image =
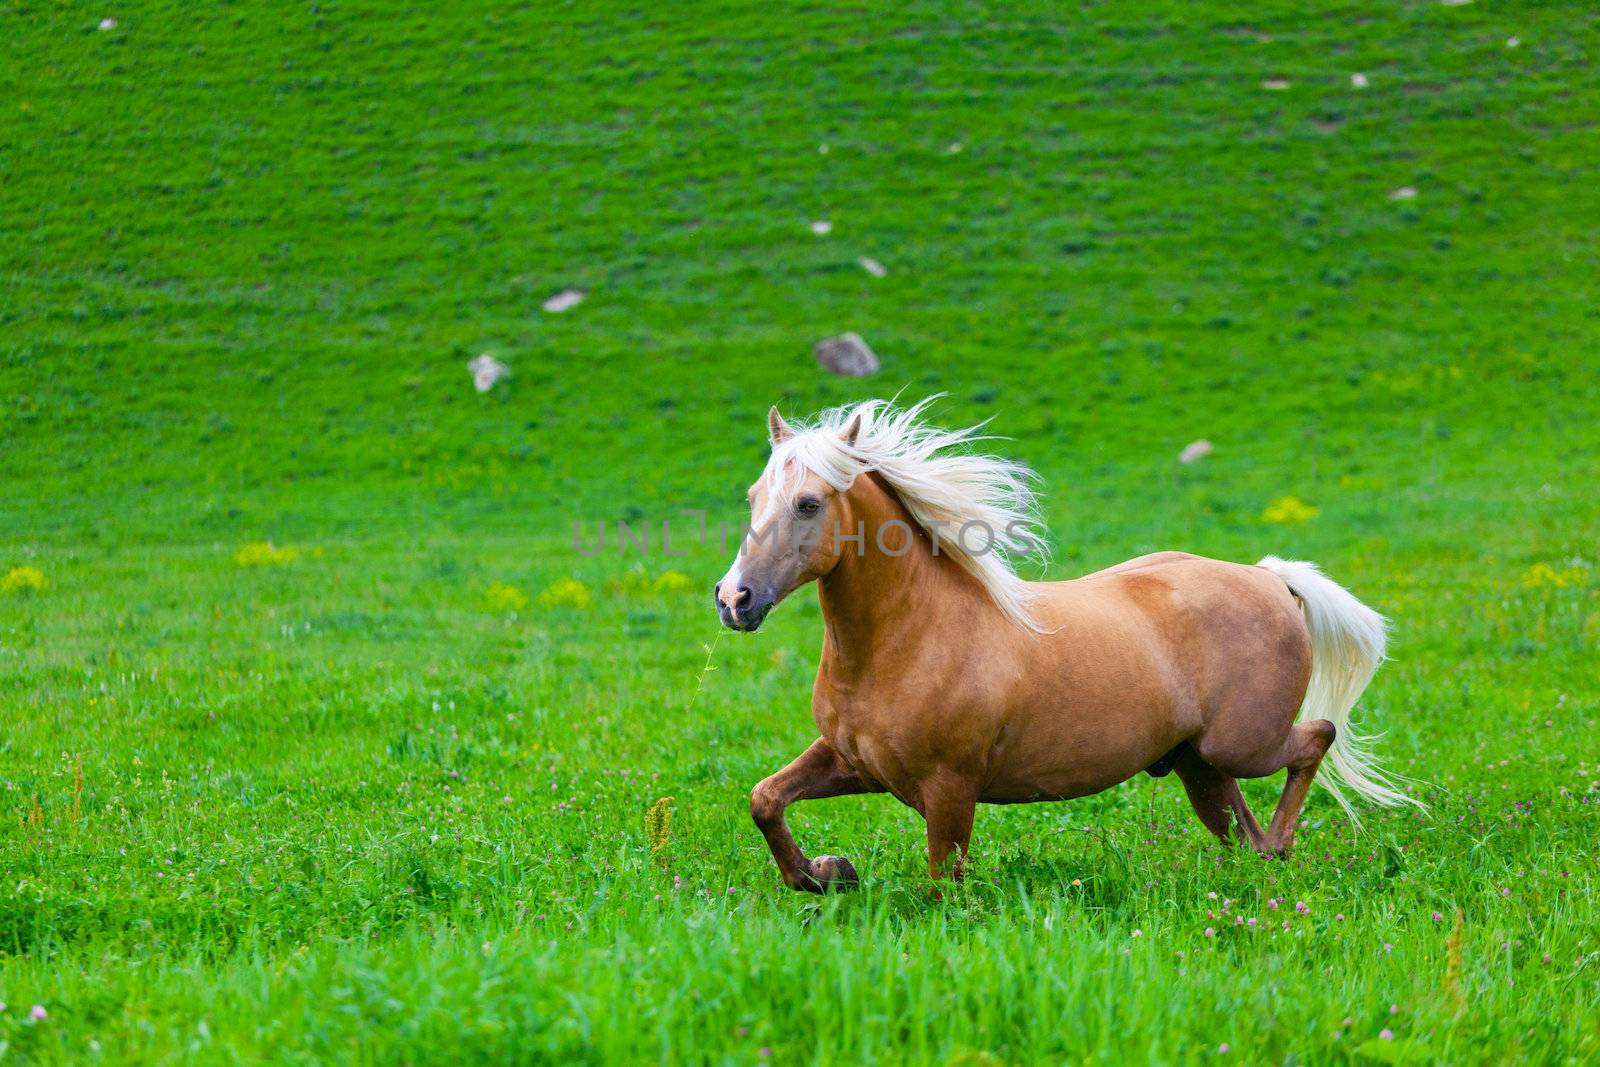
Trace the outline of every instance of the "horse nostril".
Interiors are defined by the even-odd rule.
[[[720,581],[714,584],[714,596],[720,597],[721,582]]]
[[[738,594],[735,602],[740,605],[744,604],[752,598],[752,593],[749,587],[745,586],[740,586],[738,590]]]

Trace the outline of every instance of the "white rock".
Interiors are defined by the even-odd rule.
[[[951,142],[944,150],[946,155],[953,155],[961,153],[965,146],[959,142]]]
[[[878,261],[869,257],[862,257],[859,261],[860,266],[868,273],[875,277],[880,278],[886,276],[888,272],[886,267]]]
[[[108,17],[101,20],[98,25],[98,29],[103,32],[109,31],[115,29],[118,24],[115,18]]]
[[[511,375],[509,367],[486,353],[476,357],[468,363],[468,368],[472,375],[475,388],[480,393],[486,393],[499,381]]]
[[[829,220],[816,220],[811,223],[809,227],[812,233],[819,236],[825,236],[832,232],[833,225]]]
[[[1185,447],[1178,455],[1178,460],[1185,464],[1192,464],[1212,453],[1214,449],[1212,443],[1205,439],[1198,439]]]
[[[1418,194],[1418,190],[1414,187],[1408,186],[1403,186],[1393,190],[1388,194],[1388,198],[1392,200],[1410,200],[1416,198]]]
[[[1505,46],[1509,49],[1514,49],[1520,46],[1520,38],[1516,36],[1512,36],[1506,39]]]
[[[1271,91],[1283,91],[1287,90],[1291,87],[1291,83],[1287,80],[1283,79],[1266,79],[1261,82],[1262,88]]]
[[[1358,89],[1366,89],[1369,85],[1369,81],[1366,75],[1358,72],[1351,75],[1350,80],[1352,87]]]
[[[586,297],[586,292],[578,289],[565,289],[547,298],[542,305],[544,311],[554,313],[564,312],[582,302]]]

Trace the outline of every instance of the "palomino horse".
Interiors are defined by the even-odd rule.
[[[1385,806],[1410,801],[1377,769],[1348,725],[1350,711],[1384,656],[1385,622],[1311,564],[1268,557],[1253,567],[1171,551],[1147,555],[1073,581],[1026,583],[1007,559],[1039,550],[1029,472],[1016,464],[964,450],[977,428],[946,433],[919,421],[925,402],[905,411],[873,401],[824,413],[816,424],[796,430],[773,408],[769,416],[772,457],[750,492],[752,529],[715,594],[722,622],[737,631],[755,631],[775,604],[806,582],[818,581],[825,636],[811,707],[821,736],[792,763],[753,788],[750,809],[789,887],[817,892],[854,886],[857,872],[842,856],[806,857],[786,828],[784,810],[795,801],[887,791],[925,817],[930,874],[962,876],[977,803],[1016,803],[1080,797],[1105,790],[1140,773],[1177,773],[1201,822],[1226,844],[1230,829],[1259,852],[1284,853],[1292,846],[1298,816],[1316,774],[1348,810],[1344,788]],[[1274,816],[1264,831],[1248,808],[1235,779],[1265,776],[1287,768],[1287,780]]]

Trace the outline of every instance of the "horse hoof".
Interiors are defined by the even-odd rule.
[[[811,866],[811,886],[806,886],[817,892],[846,891],[858,888],[859,878],[855,869],[848,859],[838,856],[820,856],[813,860]]]

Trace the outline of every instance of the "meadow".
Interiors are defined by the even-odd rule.
[[[1003,12],[913,1],[884,8],[464,4],[423,14],[337,0],[309,5],[18,5],[0,45],[0,1063],[1502,1063],[1600,1060],[1600,561],[1600,157],[1594,150],[1600,20],[1585,4],[1014,5]],[[1310,559],[1392,620],[1391,656],[1356,714],[1430,811],[1367,809],[1359,829],[1317,791],[1286,862],[1215,846],[1169,777],[1066,804],[980,809],[967,882],[933,895],[917,815],[881,796],[798,804],[790,821],[804,848],[852,857],[861,891],[819,899],[786,891],[748,815],[748,788],[805,747],[821,626],[814,591],[796,594],[753,636],[720,632],[709,593],[732,551],[679,534],[736,520],[765,455],[764,414],[942,392],[941,420],[993,419],[994,447],[1040,472],[1057,578],[1158,549]],[[831,379],[809,346],[846,329],[862,333],[884,361],[874,378]],[[682,554],[574,550],[599,522],[672,527]],[[479,395],[465,365],[485,352],[511,377]],[[1277,798],[1278,778],[1246,787],[1258,815]],[[568,287],[587,297],[561,313],[541,304]],[[1193,465],[1175,457],[1201,437],[1216,451]]]

